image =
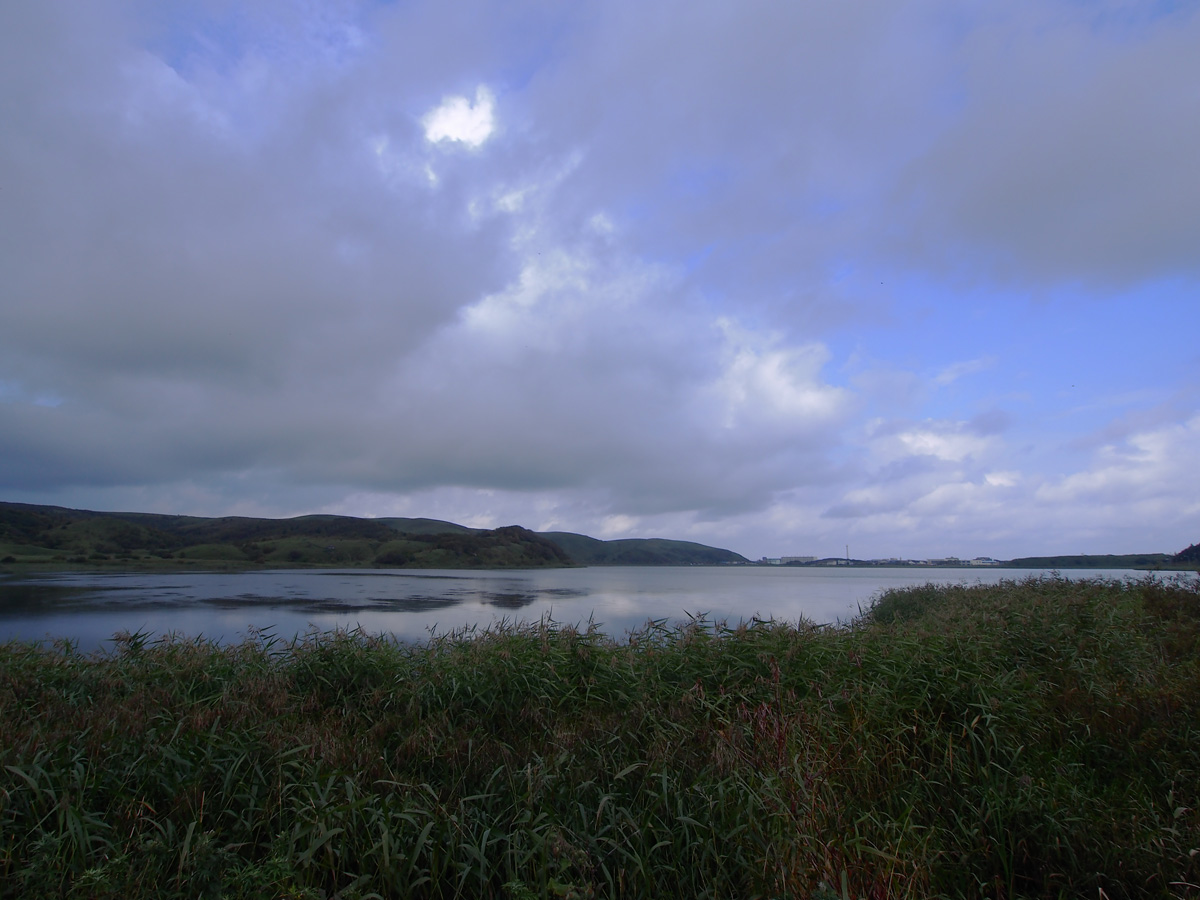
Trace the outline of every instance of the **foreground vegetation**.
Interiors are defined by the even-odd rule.
[[[742,627],[649,625],[623,642],[546,623],[402,645],[357,634],[316,634],[286,647],[262,635],[235,648],[126,636],[108,656],[10,643],[0,655],[0,896],[97,897],[760,897],[1200,897],[1200,591],[1195,582],[1075,582],[1048,577],[992,586],[924,587],[888,591],[852,626],[830,629],[759,622]]]

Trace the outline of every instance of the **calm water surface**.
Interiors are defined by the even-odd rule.
[[[233,643],[259,628],[286,640],[310,630],[354,629],[411,640],[469,627],[485,627],[499,620],[532,621],[548,618],[563,624],[585,624],[591,619],[606,633],[619,637],[653,619],[684,620],[693,615],[734,623],[755,617],[828,623],[850,620],[881,591],[889,587],[927,583],[989,583],[1041,574],[1044,570],[715,567],[596,567],[592,568],[504,571],[425,570],[280,570],[233,573],[63,573],[0,577],[0,641],[71,639],[83,650],[101,649],[120,631],[198,636]],[[1074,570],[1061,573],[1066,577],[1143,578],[1146,573],[1129,570]]]

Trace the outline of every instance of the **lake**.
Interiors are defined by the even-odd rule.
[[[201,637],[225,643],[241,641],[254,628],[286,640],[310,630],[355,629],[412,640],[471,627],[484,628],[500,620],[535,622],[548,617],[561,624],[586,625],[591,619],[606,633],[619,638],[651,619],[685,620],[692,615],[733,624],[756,616],[796,622],[802,618],[821,624],[849,621],[884,588],[916,584],[990,583],[1045,574],[1045,570],[971,569],[737,567],[602,567],[526,570],[273,570],[232,573],[192,572],[166,574],[85,572],[0,576],[0,641],[71,639],[85,652],[106,647],[115,633],[123,631]],[[1069,570],[1063,577],[1143,578],[1147,573],[1129,570]]]

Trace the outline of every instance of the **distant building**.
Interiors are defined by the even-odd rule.
[[[968,565],[975,566],[995,566],[1000,565],[1000,561],[989,557],[979,557],[970,560]]]
[[[812,556],[788,556],[786,557],[782,557],[780,561],[783,565],[794,563],[807,563],[815,561],[816,557]]]

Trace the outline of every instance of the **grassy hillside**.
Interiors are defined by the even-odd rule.
[[[388,517],[375,520],[387,524],[396,531],[411,534],[434,534],[453,533],[458,534],[479,532],[485,529],[475,529],[447,521],[424,518],[412,518]]]
[[[706,565],[748,562],[745,558],[734,552],[691,542],[662,539],[627,539],[604,541],[579,534],[563,532],[541,532],[543,536],[553,541],[579,563],[585,565]]]
[[[537,534],[515,525],[486,531],[426,517],[366,519],[329,515],[314,515],[283,519],[236,517],[210,518],[137,513],[87,511],[0,502],[0,562],[51,566],[108,565],[167,568],[182,566],[395,566],[429,568],[492,568],[585,565],[686,565],[746,562],[739,554],[690,542],[657,539],[604,541],[569,533]]]
[[[1200,567],[1200,545],[1193,544],[1173,557],[1173,561],[1177,564],[1184,565],[1190,567]]]
[[[447,532],[428,534],[401,534],[377,548],[374,565],[427,568],[489,568],[567,566],[574,564],[570,557],[551,541],[519,526],[509,526],[492,530],[465,533]]]
[[[233,647],[126,637],[117,652],[93,656],[33,645],[0,645],[0,898],[368,898],[802,898],[1191,897],[1200,881],[1200,595],[1197,584],[1082,582],[1048,578],[992,586],[916,587],[886,592],[860,620],[842,629],[760,622],[737,628],[651,625],[622,643],[546,623],[406,645],[355,634],[319,634],[289,646],[262,640]]]
[[[288,519],[264,519],[240,517],[207,518],[135,513],[106,513],[0,502],[0,561],[49,565],[119,565],[124,567],[233,566],[399,566],[425,568],[488,568],[562,566],[575,564],[558,546],[519,526],[482,531],[431,519],[366,519],[326,515],[305,516]]]

